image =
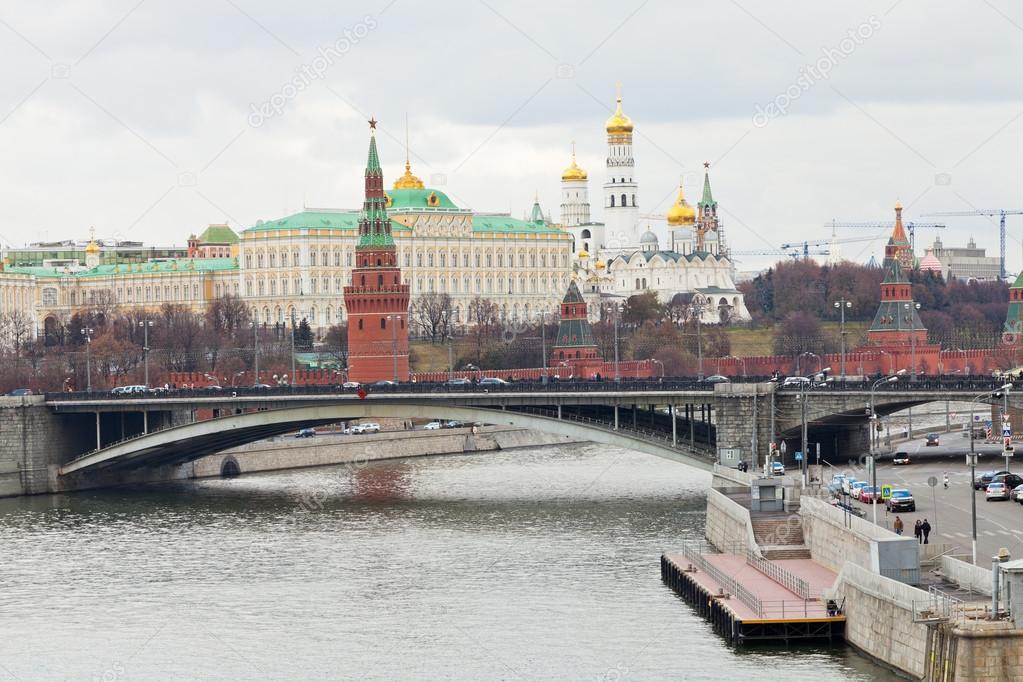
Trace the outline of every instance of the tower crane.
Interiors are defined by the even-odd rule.
[[[874,241],[883,235],[877,235],[872,237],[862,237],[822,240],[807,240],[802,242],[786,243],[780,246],[781,249],[790,251],[795,250],[801,250],[804,259],[808,258],[811,253],[811,247],[826,247],[833,244],[854,243],[859,242]],[[824,254],[830,253],[825,249]],[[816,255],[821,253],[817,250]]]
[[[857,228],[880,229],[890,229],[894,227],[895,221],[875,221],[855,222],[833,220],[825,224],[825,227],[831,227],[834,235],[835,228]],[[915,253],[915,232],[916,228],[925,228],[944,229],[947,225],[940,223],[907,221],[903,223],[910,237],[911,247]]]
[[[818,249],[808,250],[806,254],[797,249],[765,249],[755,250],[729,250],[729,256],[744,256],[755,255],[778,256],[787,256],[796,259],[810,255],[829,255],[829,250],[825,249],[816,250]]]
[[[1017,209],[978,209],[976,210],[927,213],[925,217],[960,216],[999,216],[1000,274],[1000,278],[1004,280],[1006,276],[1006,270],[1005,266],[1006,256],[1006,249],[1005,245],[1006,235],[1006,215],[1023,215],[1023,210]]]

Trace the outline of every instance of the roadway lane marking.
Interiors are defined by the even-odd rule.
[[[981,532],[988,536],[993,537],[995,536],[995,532],[994,532],[990,530],[983,530]]]

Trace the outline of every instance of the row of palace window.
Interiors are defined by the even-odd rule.
[[[289,259],[288,251],[276,252],[272,251],[268,253],[258,252],[254,255],[250,252],[245,255],[245,269],[270,267],[288,267]],[[487,253],[483,259],[479,253],[471,255],[465,251],[461,255],[461,267],[485,267],[494,267],[495,255],[497,267],[504,267],[506,261],[504,253],[491,254]],[[327,267],[331,265],[328,251],[322,249],[318,258],[316,251],[309,251],[309,267],[321,266]],[[436,264],[434,251],[427,252],[425,257],[421,251],[416,253],[416,267],[432,267]],[[445,252],[441,252],[436,255],[436,262],[441,267],[447,267],[449,259],[452,267],[458,266],[458,254],[454,252],[449,255]],[[341,267],[342,251],[333,251],[333,267]],[[529,253],[528,258],[528,267],[537,267],[538,261],[536,253]],[[518,253],[518,267],[527,267],[527,254]],[[541,252],[539,259],[539,267],[548,267],[548,255]],[[407,251],[403,252],[404,267],[411,267],[411,253]],[[344,252],[345,267],[352,267],[352,252]],[[300,260],[298,250],[291,253],[291,263],[298,265]],[[516,267],[514,255],[508,253],[507,260],[508,267]],[[555,268],[558,264],[557,255],[550,254],[550,265]],[[562,254],[560,266],[567,267],[568,259],[567,254]]]
[[[474,282],[469,276],[460,279],[456,276],[451,278],[449,286],[447,277],[417,277],[415,293],[437,291],[441,293],[510,293],[547,293],[564,288],[565,284],[554,277],[529,278],[521,277],[517,279],[500,277],[495,280],[489,277],[485,279],[477,277]],[[286,296],[291,294],[306,293],[302,291],[300,277],[293,280],[284,279],[256,280],[246,280],[245,285],[246,296]],[[311,277],[309,294],[331,294],[331,278],[324,277],[319,279]],[[340,277],[333,277],[333,293],[340,295],[347,280]]]

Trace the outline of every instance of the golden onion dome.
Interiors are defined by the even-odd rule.
[[[606,265],[605,261],[598,259],[595,264],[595,268],[598,270],[601,270],[605,269]]]
[[[617,103],[616,110],[613,116],[608,119],[606,123],[606,130],[608,134],[615,134],[632,133],[634,128],[633,124],[630,118],[623,114],[620,94],[617,98]]]
[[[394,182],[393,189],[397,190],[402,189],[424,189],[424,184],[418,177],[411,173],[409,160],[406,160],[405,171],[403,175]]]
[[[578,251],[578,258],[583,259],[589,258],[590,253],[586,250],[585,249]]]
[[[685,199],[682,184],[680,183],[676,201],[667,213],[667,221],[669,225],[691,225],[695,223],[696,211]]]
[[[101,249],[99,245],[94,240],[90,240],[90,241],[85,248],[85,252],[88,254],[92,254],[99,253]]]
[[[577,165],[575,154],[573,153],[571,165],[565,169],[561,177],[562,181],[578,181],[587,180],[588,176],[586,171]]]

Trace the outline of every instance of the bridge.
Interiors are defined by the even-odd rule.
[[[820,443],[823,458],[856,456],[868,450],[869,404],[881,415],[930,402],[971,399],[997,390],[1003,382],[989,377],[901,380],[888,384],[837,382],[807,390],[766,381],[714,384],[688,379],[521,382],[485,387],[420,383],[371,388],[365,397],[339,386],[308,386],[157,391],[143,394],[55,393],[25,398],[0,398],[0,495],[70,490],[127,480],[147,470],[178,464],[226,449],[302,428],[356,419],[395,418],[446,419],[521,427],[641,451],[705,470],[725,455],[748,461],[764,461],[771,442],[787,442],[789,457],[800,448],[804,412],[809,442]]]

